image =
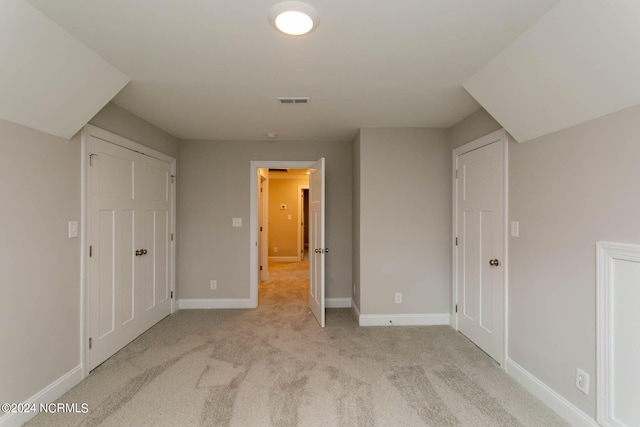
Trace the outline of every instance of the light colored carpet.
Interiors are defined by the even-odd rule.
[[[61,398],[61,402],[89,404],[89,414],[40,414],[27,425],[34,426],[79,425],[140,426],[150,425],[173,426],[524,426],[558,426],[566,424],[505,374],[490,358],[450,327],[359,327],[350,309],[327,309],[327,327],[321,330],[307,307],[307,263],[280,263],[270,265],[271,280],[260,285],[259,308],[252,310],[197,310],[181,311],[163,320],[92,372],[88,378]]]

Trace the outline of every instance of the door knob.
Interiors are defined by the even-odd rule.
[[[141,256],[142,254],[141,250],[136,250],[135,252],[135,256]]]
[[[145,255],[149,252],[145,249],[142,249],[141,251],[142,255]]]
[[[498,266],[500,265],[500,261],[497,259],[493,259],[489,261],[489,265],[492,266]]]

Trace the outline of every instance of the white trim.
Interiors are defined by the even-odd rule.
[[[509,201],[508,194],[508,154],[509,136],[503,128],[454,149],[452,154],[452,240],[451,245],[452,261],[451,265],[452,271],[451,293],[452,299],[450,325],[458,331],[458,316],[456,310],[458,299],[457,283],[458,257],[455,240],[458,235],[457,224],[457,182],[456,171],[458,167],[458,157],[469,152],[493,143],[499,142],[502,146],[503,163],[502,167],[503,177],[502,199],[503,203],[503,260],[502,265],[503,283],[501,335],[501,344],[500,348],[501,356],[497,361],[504,369],[508,354],[508,277],[509,229],[508,225],[509,221],[508,212]]]
[[[268,259],[269,262],[300,262],[300,261],[299,257],[295,256],[269,256]]]
[[[351,308],[352,306],[352,302],[351,298],[325,298],[325,307],[328,308]]]
[[[179,309],[250,309],[255,308],[250,299],[181,299],[177,301]]]
[[[527,390],[541,401],[572,426],[577,427],[585,426],[594,427],[598,426],[595,420],[574,405],[534,376],[511,359],[507,359],[505,367],[508,374],[524,387]]]
[[[250,251],[249,262],[250,277],[249,292],[249,300],[253,309],[258,306],[258,301],[259,270],[258,262],[258,239],[257,232],[258,223],[257,192],[257,176],[259,168],[283,168],[306,169],[311,168],[315,161],[250,161],[250,200],[249,247]]]
[[[86,362],[88,347],[89,332],[87,326],[88,322],[87,311],[88,304],[86,287],[87,283],[87,259],[86,255],[89,247],[87,226],[88,222],[88,193],[89,189],[88,184],[88,148],[89,138],[93,137],[171,164],[172,177],[176,175],[176,158],[170,156],[149,147],[100,128],[93,125],[88,124],[83,127],[81,134],[81,254],[80,258],[81,264],[81,271],[80,298],[81,303],[80,312],[81,319],[80,330],[80,357],[82,369],[82,378],[86,378],[89,374],[88,366]],[[173,315],[177,308],[176,297],[176,245],[177,239],[176,228],[177,178],[172,182],[171,203],[172,217],[171,232],[174,238],[171,244],[170,266],[171,270],[170,284],[174,297],[171,301],[171,307],[170,311]]]
[[[355,316],[356,314],[356,319],[359,319],[361,315],[358,306],[356,305],[354,300],[352,298],[352,304],[351,302],[352,311],[353,309]]]
[[[618,260],[640,262],[640,245],[606,242],[596,242],[597,270],[597,280],[596,284],[597,294],[597,326],[596,367],[597,400],[596,416],[598,422],[604,426],[622,426],[621,422],[614,418],[613,363],[612,359],[614,350],[612,341],[614,333],[613,329],[614,323],[612,318],[615,272],[613,261]]]
[[[422,326],[445,325],[449,325],[450,319],[449,313],[437,313],[433,314],[385,314],[373,315],[359,314],[359,326]]]
[[[74,368],[23,402],[29,406],[34,405],[38,408],[40,404],[48,404],[54,402],[60,397],[70,390],[82,381],[83,377],[83,366],[79,365]],[[35,416],[39,412],[26,412],[22,413],[7,413],[0,417],[0,427],[6,427],[21,426]]]
[[[304,194],[303,190],[305,189],[309,190],[309,185],[308,181],[306,185],[298,185],[297,188],[298,196],[297,194],[298,204],[298,218],[297,237],[298,257],[300,261],[303,261],[304,255],[304,245],[303,240],[304,238],[303,225],[309,225],[304,223]],[[306,175],[308,180],[309,176],[310,175]]]

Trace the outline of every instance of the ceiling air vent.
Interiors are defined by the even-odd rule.
[[[279,103],[284,105],[285,104],[289,105],[290,104],[308,104],[310,99],[310,97],[278,97],[277,99]]]

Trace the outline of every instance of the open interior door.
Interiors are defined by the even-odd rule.
[[[325,226],[325,159],[321,158],[310,167],[309,195],[309,306],[321,327],[325,327],[325,256],[329,249],[325,247],[325,236],[324,232]]]

